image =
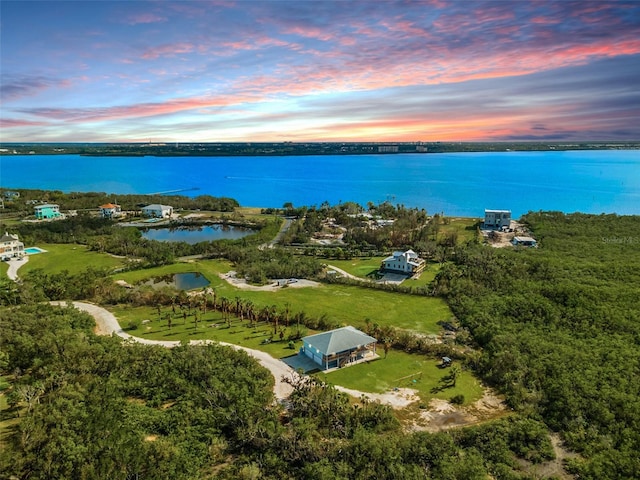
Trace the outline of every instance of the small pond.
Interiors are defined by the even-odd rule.
[[[189,244],[194,244],[205,241],[212,241],[224,239],[236,240],[255,233],[257,231],[247,228],[223,225],[206,225],[208,226],[147,229],[142,231],[142,237],[146,239],[167,242],[185,242]]]
[[[160,277],[155,277],[145,282],[144,285],[150,285],[155,288],[159,288],[167,286],[172,286],[178,289],[185,290],[189,290],[208,286],[210,283],[205,276],[197,272],[190,272],[188,273],[183,273],[167,275]]]

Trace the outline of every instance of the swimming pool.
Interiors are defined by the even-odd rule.
[[[32,255],[46,252],[46,250],[41,249],[37,247],[31,247],[24,249],[24,253],[29,254],[27,255]]]

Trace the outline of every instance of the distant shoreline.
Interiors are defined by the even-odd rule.
[[[25,155],[78,155],[92,157],[181,157],[278,156],[345,155],[365,155],[369,154],[382,155],[444,153],[487,152],[571,151],[586,150],[633,150],[640,149],[640,141],[634,142],[596,141],[592,142],[315,142],[299,143],[285,142],[281,143],[263,142],[225,143],[111,143],[6,143],[0,144],[0,156]]]

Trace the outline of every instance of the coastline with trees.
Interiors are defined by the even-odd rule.
[[[178,347],[173,354],[141,346],[122,349],[118,340],[93,336],[91,319],[76,311],[45,306],[43,300],[89,300],[127,312],[147,307],[153,336],[179,330],[180,302],[200,317],[198,334],[207,334],[203,319],[214,310],[234,325],[251,324],[252,315],[266,307],[261,329],[278,330],[286,324],[324,329],[333,326],[322,317],[323,302],[316,303],[317,318],[294,306],[297,294],[301,305],[322,290],[349,293],[352,305],[365,304],[376,290],[327,282],[317,289],[281,289],[264,305],[261,294],[215,284],[216,298],[189,306],[189,296],[176,291],[139,288],[133,278],[145,279],[156,270],[193,267],[170,256],[155,262],[152,243],[144,249],[136,236],[110,222],[95,222],[88,216],[30,225],[23,232],[31,243],[59,243],[97,254],[96,239],[101,238],[104,253],[127,244],[127,257],[135,252],[138,260],[122,262],[128,272],[69,265],[73,271],[25,270],[20,284],[2,279],[0,358],[2,378],[3,425],[0,471],[37,478],[68,478],[82,472],[86,478],[120,478],[143,473],[149,478],[301,478],[360,478],[375,476],[382,478],[527,478],[557,455],[550,432],[557,432],[571,453],[551,476],[589,478],[636,478],[640,472],[636,451],[640,450],[637,369],[640,360],[636,343],[640,314],[637,303],[639,224],[637,216],[570,214],[531,211],[520,220],[537,236],[538,249],[496,249],[484,244],[473,221],[461,224],[415,210],[382,204],[377,207],[396,224],[371,231],[352,215],[352,205],[265,213],[264,237],[211,243],[200,264],[226,272],[231,264],[242,275],[260,283],[269,278],[315,278],[339,247],[341,258],[405,246],[414,247],[438,268],[425,290],[378,292],[405,302],[447,302],[456,336],[424,351],[417,337],[389,329],[391,325],[363,319],[363,328],[390,340],[389,362],[394,355],[422,355],[435,360],[445,354],[503,394],[512,414],[480,425],[436,433],[402,431],[395,413],[372,401],[352,405],[347,397],[315,378],[294,384],[291,404],[283,410],[271,406],[271,379],[251,360],[215,347]],[[341,246],[311,246],[314,234],[327,228],[327,218],[346,230]],[[277,248],[264,248],[265,238],[275,236],[286,212],[296,217]],[[116,450],[95,439],[97,434],[116,425],[130,425],[128,433],[114,430]],[[180,298],[172,326],[165,317],[174,298]],[[113,277],[127,275],[134,289],[115,284]],[[238,361],[246,371],[241,376],[224,368]],[[102,419],[95,413],[115,406],[114,414]],[[264,348],[286,348],[287,338]],[[5,220],[7,228],[19,230],[22,224]],[[134,335],[146,332],[139,322]],[[129,302],[140,302],[141,307],[125,307]],[[51,418],[67,419],[53,425]]]

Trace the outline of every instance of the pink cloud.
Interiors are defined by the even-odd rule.
[[[161,57],[170,57],[181,54],[191,53],[195,48],[194,44],[181,42],[180,43],[166,44],[151,48],[147,49],[142,55],[142,59],[155,59]]]
[[[302,37],[315,39],[323,41],[329,41],[333,39],[334,35],[327,30],[323,29],[306,26],[293,26],[283,30],[283,33],[297,35]]]
[[[560,19],[556,17],[551,17],[539,16],[531,19],[530,22],[534,24],[541,25],[555,25],[561,23]]]
[[[168,21],[166,17],[155,14],[155,13],[148,12],[144,13],[134,14],[129,16],[125,19],[125,23],[132,25],[145,24],[160,23]]]
[[[164,102],[155,102],[121,106],[78,108],[40,108],[22,109],[21,112],[54,120],[58,120],[73,123],[106,121],[131,118],[147,117],[172,114],[185,111],[213,107],[219,107],[257,101],[257,98],[247,95],[235,95],[231,97],[198,97],[168,100]]]
[[[24,127],[33,126],[45,126],[50,125],[46,122],[38,121],[33,121],[17,119],[10,119],[0,118],[0,126],[3,128]]]

